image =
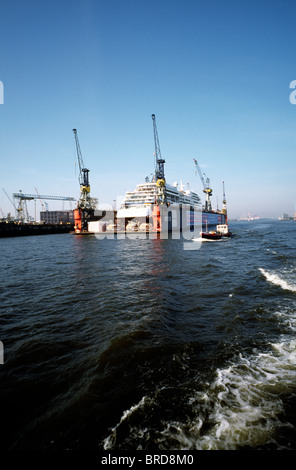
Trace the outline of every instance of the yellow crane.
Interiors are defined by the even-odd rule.
[[[205,204],[205,211],[210,212],[208,211],[212,211],[212,206],[211,202],[212,190],[210,186],[210,181],[205,174],[206,182],[205,180],[196,159],[193,159],[203,185],[203,193],[204,191],[206,197]]]

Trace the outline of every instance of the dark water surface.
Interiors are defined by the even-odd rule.
[[[188,450],[201,449],[296,449],[296,325],[296,222],[260,221],[233,223],[230,228],[236,235],[232,239],[215,242],[203,242],[198,250],[184,250],[181,240],[97,240],[94,236],[78,237],[69,234],[0,239],[1,255],[0,288],[1,304],[1,340],[4,346],[4,364],[0,365],[1,387],[1,420],[4,433],[2,448],[8,449]]]

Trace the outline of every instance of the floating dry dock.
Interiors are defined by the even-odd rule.
[[[74,230],[74,225],[72,224],[29,224],[14,222],[0,222],[0,237],[15,237],[20,236],[41,235],[52,234],[65,233],[69,233]]]

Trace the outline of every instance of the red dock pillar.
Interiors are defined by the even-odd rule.
[[[74,224],[75,232],[80,232],[82,229],[82,212],[80,208],[76,208],[78,209],[74,209]]]
[[[161,232],[161,218],[160,209],[159,205],[154,204],[153,209],[152,215],[153,221],[153,231],[156,232]]]

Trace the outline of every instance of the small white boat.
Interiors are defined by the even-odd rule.
[[[229,229],[228,224],[221,224],[216,226],[216,231],[219,235],[220,233],[222,237],[230,237],[232,236],[232,232],[229,231]]]

